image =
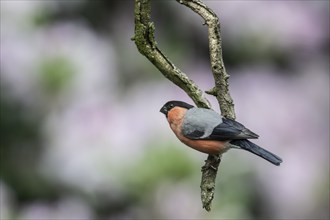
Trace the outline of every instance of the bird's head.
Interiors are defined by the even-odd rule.
[[[164,106],[160,109],[160,113],[161,112],[167,116],[168,112],[175,107],[181,107],[187,109],[189,109],[195,107],[187,103],[180,101],[168,101],[167,103],[163,105]]]

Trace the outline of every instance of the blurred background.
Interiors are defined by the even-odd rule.
[[[139,54],[133,41],[134,27],[134,1],[109,1],[1,0],[1,91],[0,95],[1,111],[0,129],[1,133],[0,182],[0,219],[155,219],[329,219],[329,1],[205,1],[221,18],[224,60],[230,77],[230,91],[234,101],[238,120],[261,136],[256,143],[282,157],[284,161],[279,168],[245,151],[232,150],[225,154],[219,169],[216,192],[211,213],[202,209],[200,198],[200,170],[207,156],[184,146],[175,138],[159,108],[170,99],[192,102],[187,95],[164,77],[146,58]],[[207,29],[201,18],[175,1],[152,1],[153,19],[155,23],[157,44],[169,58],[205,91],[211,88],[214,83],[209,64]],[[220,111],[215,98],[208,96],[214,109]]]

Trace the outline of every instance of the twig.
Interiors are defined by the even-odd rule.
[[[151,12],[151,7],[150,0],[135,0],[135,33],[134,40],[140,53],[147,57],[160,71],[164,76],[181,88],[189,95],[198,107],[211,108],[209,101],[203,95],[202,90],[169,60],[159,49],[155,40],[154,35],[155,28],[150,18]],[[220,25],[219,20],[215,13],[199,0],[176,0],[180,3],[190,8],[201,16],[205,21],[208,26],[210,55],[211,67],[215,82],[215,87],[206,92],[207,93],[216,96],[219,104],[222,115],[228,118],[235,119],[234,105],[228,89],[228,80],[229,76],[226,72],[222,57],[222,53],[220,31]],[[216,175],[221,159],[221,155],[209,155],[202,169],[201,192],[201,197],[203,206],[207,211],[211,211],[211,204],[214,196]]]

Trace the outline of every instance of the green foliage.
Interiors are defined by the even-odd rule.
[[[181,180],[190,176],[198,169],[198,165],[194,164],[193,160],[188,157],[184,150],[181,150],[180,146],[175,146],[167,144],[164,146],[154,143],[147,151],[148,153],[144,155],[141,159],[131,166],[129,171],[123,172],[125,175],[126,181],[129,187],[126,188],[133,189],[131,193],[137,196],[143,196],[143,194],[148,193],[163,181],[168,181],[172,180],[177,181]]]
[[[39,66],[40,79],[42,87],[51,95],[55,95],[59,93],[60,91],[66,87],[69,82],[71,82],[73,74],[75,73],[75,69],[72,63],[66,58],[62,56],[54,56],[56,57],[45,58],[41,63],[40,68]]]
[[[8,93],[4,84],[2,83],[0,93],[0,132],[1,136],[0,141],[0,178],[15,192],[15,196],[19,201],[32,200],[38,198],[47,198],[54,197],[56,191],[38,172],[38,163],[41,151],[41,141],[40,124],[42,117],[37,112],[33,112],[17,100],[13,99]]]
[[[24,110],[24,106],[16,102],[8,95],[5,87],[2,83],[0,93],[0,128],[1,142],[0,149],[7,148],[14,144],[21,143],[25,143],[33,140],[38,137],[38,126],[31,116]]]

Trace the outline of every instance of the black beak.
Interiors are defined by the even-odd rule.
[[[166,115],[166,117],[168,112],[166,107],[164,105],[160,110],[160,112]]]

